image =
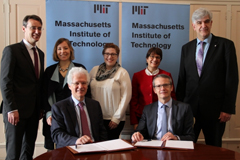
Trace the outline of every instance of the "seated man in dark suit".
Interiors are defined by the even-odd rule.
[[[194,141],[193,122],[193,115],[191,109],[189,105],[172,99],[171,96],[171,92],[173,89],[172,81],[170,77],[164,74],[161,74],[156,76],[153,80],[153,88],[158,97],[158,101],[148,105],[144,107],[143,113],[135,132],[132,136],[132,141],[140,141],[144,139],[158,139],[163,141],[168,140],[187,140]]]
[[[56,145],[57,148],[77,144],[81,144],[90,143],[94,141],[102,141],[107,139],[107,133],[105,127],[104,129],[102,113],[100,104],[96,101],[89,98],[85,97],[90,79],[87,71],[80,67],[73,67],[69,72],[67,79],[69,87],[71,91],[72,95],[68,98],[58,102],[52,106],[52,120],[51,133],[53,141]]]

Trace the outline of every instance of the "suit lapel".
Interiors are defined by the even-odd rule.
[[[33,73],[35,76],[35,71],[32,60],[26,47],[23,41],[20,42],[21,46],[22,52],[24,56],[29,64],[29,66],[30,66]]]
[[[149,122],[153,122],[149,124],[148,122],[148,126],[150,130],[151,128],[150,133],[150,137],[154,137],[155,132],[157,124],[157,120],[158,108],[158,101],[156,102],[154,102],[153,106],[151,108],[152,111],[150,113],[153,115],[149,115],[150,119],[149,118]]]
[[[80,131],[78,122],[76,114],[75,105],[70,95],[69,100],[68,104],[69,102],[68,106],[70,107],[67,108],[69,113],[72,120],[72,123],[75,128],[76,135],[80,136]]]
[[[197,67],[196,60],[196,49],[197,45],[196,47],[197,41],[196,39],[191,42],[192,44],[189,45],[189,53],[190,51],[189,56],[190,57],[189,60],[190,58],[189,62],[193,62],[191,66],[195,66],[194,71],[194,75],[199,78]]]
[[[215,49],[218,43],[218,42],[215,36],[213,35],[212,34],[212,39],[210,43],[209,49],[208,49],[206,57],[202,70],[202,74],[201,75],[205,74],[204,73],[204,70],[207,70],[204,68],[209,68],[207,67],[211,61],[212,58],[214,54]]]
[[[176,126],[175,128],[176,124],[176,119],[178,111],[178,109],[179,109],[177,104],[175,100],[172,100],[172,115],[171,119],[172,121],[172,125],[173,133],[175,133],[175,130]]]
[[[38,51],[40,60],[40,76],[43,75],[44,71],[44,55],[40,50],[40,48],[39,50],[37,46]]]
[[[94,109],[90,108],[94,105],[91,105],[91,101],[88,101],[90,100],[86,97],[85,96],[85,101],[87,109],[89,120],[90,118],[90,124],[92,123],[94,118],[93,115],[96,115],[90,112],[94,111]],[[91,125],[91,126],[92,126],[93,125]]]

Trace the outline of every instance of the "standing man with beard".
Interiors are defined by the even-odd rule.
[[[6,131],[5,135],[6,139],[6,151],[7,153],[6,160],[15,159],[27,160],[32,159],[34,151],[37,134],[39,119],[41,116],[40,111],[42,106],[43,106],[41,98],[42,94],[42,81],[44,69],[44,53],[36,46],[36,42],[38,42],[41,36],[42,30],[42,22],[41,18],[35,15],[27,15],[23,20],[23,25],[22,30],[24,34],[24,38],[21,42],[7,46],[3,51],[1,66],[1,89],[3,100],[1,107]]]
[[[180,67],[177,89],[176,91],[177,99],[190,104],[195,118],[194,130],[195,134],[195,142],[197,141],[200,131],[202,130],[204,135],[206,144],[221,147],[222,143],[222,137],[224,133],[226,122],[230,120],[232,114],[235,114],[235,107],[238,84],[238,70],[235,47],[233,41],[211,34],[212,22],[212,13],[208,10],[204,8],[199,8],[192,14],[192,25],[197,34],[197,38],[186,44],[182,48]]]

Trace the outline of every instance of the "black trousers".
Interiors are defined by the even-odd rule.
[[[110,130],[109,126],[108,126],[110,122],[110,120],[104,120],[104,125],[107,131],[108,136],[108,140],[117,139],[118,139],[123,128],[125,123],[125,121],[121,121],[115,129],[112,129]]]
[[[44,116],[42,122],[43,120],[43,134],[45,138],[44,139],[44,147],[49,150],[54,150],[54,143],[51,137],[51,129],[50,131],[51,126],[48,125],[46,121],[46,116]]]
[[[39,112],[35,111],[34,112],[31,116],[31,117],[24,119],[22,119],[20,114],[20,120],[16,126],[15,126],[8,122],[8,117],[7,113],[3,115],[6,132],[5,136],[6,138],[6,154],[7,152],[6,160],[18,160],[16,159],[25,160],[31,160],[34,152],[35,147],[35,143],[37,135],[39,120]]]
[[[204,135],[205,141],[206,144],[209,145],[221,147],[222,145],[222,137],[224,133],[226,124],[225,122],[221,123],[220,122],[218,119],[214,120],[209,120],[205,118],[201,118],[200,116],[196,117],[195,118],[194,130],[195,136],[195,143],[196,143],[201,130],[202,130]]]

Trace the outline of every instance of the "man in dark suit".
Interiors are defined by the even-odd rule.
[[[132,136],[132,141],[140,141],[144,139],[158,139],[163,141],[168,140],[187,140],[194,141],[194,135],[192,125],[193,127],[193,117],[191,109],[189,105],[172,99],[171,96],[171,92],[173,89],[172,80],[169,76],[164,74],[161,74],[156,76],[153,80],[153,88],[158,97],[158,101],[148,105],[144,107],[143,113],[142,115],[135,133]]]
[[[224,133],[226,122],[230,120],[231,114],[235,114],[235,105],[238,86],[238,70],[235,47],[233,42],[227,39],[215,36],[211,34],[212,20],[212,13],[208,10],[204,8],[199,8],[192,14],[192,25],[197,34],[197,38],[184,45],[182,49],[179,76],[176,94],[178,100],[183,101],[190,104],[195,118],[194,130],[195,134],[195,142],[197,141],[200,131],[202,130],[204,135],[206,144],[222,147],[222,137]]]
[[[44,53],[40,49],[36,47],[36,42],[40,39],[42,28],[42,22],[41,18],[35,15],[27,15],[23,20],[23,25],[22,29],[24,33],[24,38],[22,42],[5,47],[2,58],[1,65],[1,89],[3,100],[2,105],[4,122],[6,131],[5,138],[6,136],[6,150],[7,154],[6,159],[32,159],[34,151],[37,134],[41,106],[43,106],[41,98],[42,94],[42,78],[44,70]]]
[[[90,79],[87,71],[81,67],[73,67],[69,72],[67,78],[68,86],[71,91],[72,95],[68,98],[63,100],[56,103],[52,106],[52,120],[51,131],[53,142],[55,142],[57,148],[77,144],[81,144],[90,143],[94,141],[100,141],[107,140],[107,133],[105,127],[104,129],[102,113],[100,104],[96,101],[89,98],[85,97]]]

